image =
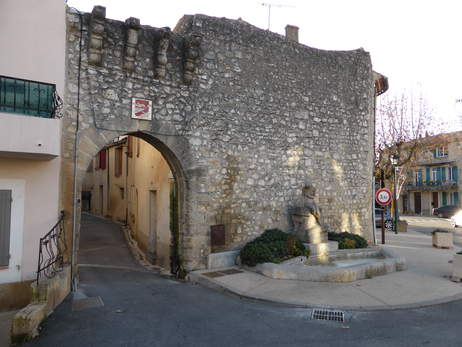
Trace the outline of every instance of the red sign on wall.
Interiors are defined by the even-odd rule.
[[[152,120],[152,101],[150,100],[140,99],[136,98],[132,98],[132,111],[131,118],[135,119],[146,120]]]

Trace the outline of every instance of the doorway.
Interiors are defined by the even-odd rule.
[[[432,195],[432,203],[433,203],[432,207],[434,208],[438,208],[439,206],[438,192],[433,192]]]
[[[414,192],[414,207],[415,213],[420,215],[421,213],[421,192]]]
[[[150,238],[149,242],[148,255],[152,263],[156,262],[157,231],[157,224],[158,220],[157,215],[157,191],[152,189],[149,193],[149,238]]]

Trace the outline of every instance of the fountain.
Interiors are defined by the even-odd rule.
[[[310,251],[310,257],[301,256],[290,259],[280,264],[269,263],[257,264],[256,271],[268,277],[279,279],[291,279],[311,281],[334,282],[349,282],[381,275],[406,269],[406,262],[404,258],[396,256],[388,250],[378,247],[371,247],[359,249],[349,249],[339,250],[337,241],[328,241],[326,232],[322,227],[320,221],[320,210],[315,201],[316,189],[309,183],[302,188],[302,196],[290,210],[291,219],[293,226],[292,233],[298,237]]]

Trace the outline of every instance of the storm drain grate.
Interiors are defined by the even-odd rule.
[[[227,270],[223,270],[219,272],[222,273],[226,275],[228,275],[242,273],[243,271],[235,269],[231,269]]]
[[[344,322],[345,320],[345,313],[342,311],[338,311],[323,309],[313,309],[311,317],[311,319],[324,320],[333,321]]]
[[[215,278],[225,276],[225,275],[219,272],[206,272],[208,273],[203,273],[201,274],[210,278]]]

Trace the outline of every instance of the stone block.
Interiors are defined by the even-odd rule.
[[[458,282],[462,281],[462,254],[455,254],[453,258],[453,270],[451,278],[452,281]]]
[[[403,220],[399,220],[398,223],[398,232],[407,232],[408,224],[408,222]]]
[[[12,343],[20,343],[31,339],[38,335],[38,328],[41,322],[53,311],[55,307],[61,303],[70,291],[70,266],[65,266],[62,271],[56,274],[55,277],[43,281],[37,286],[35,282],[32,283],[32,303],[25,307],[15,315],[12,325],[11,336]]]
[[[46,303],[40,303],[38,304],[31,304],[27,306],[18,312],[15,316],[12,323],[11,336],[11,341],[13,344],[20,343],[33,339],[34,337],[38,335],[38,328],[40,324],[47,316]]]
[[[210,269],[223,268],[232,266],[236,265],[236,259],[240,252],[241,251],[238,250],[234,251],[229,251],[216,253],[212,253],[208,255],[208,264],[207,268]]]
[[[433,247],[440,248],[452,248],[453,246],[453,236],[452,232],[433,232],[432,235],[432,243]]]

